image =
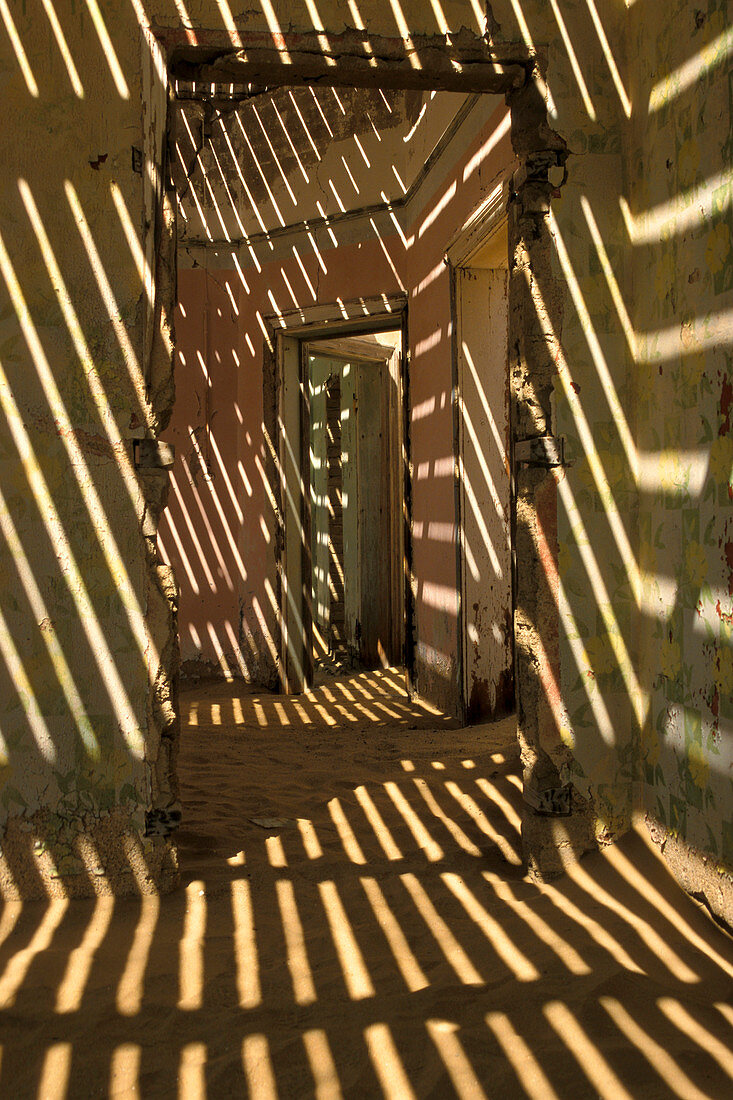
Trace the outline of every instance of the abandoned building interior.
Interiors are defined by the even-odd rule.
[[[733,14],[730,0],[308,0],[176,0],[0,0],[0,76],[6,100],[0,220],[0,1093],[49,1099],[85,1096],[487,1098],[731,1096],[733,1067]]]

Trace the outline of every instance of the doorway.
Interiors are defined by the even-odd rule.
[[[310,412],[310,475],[312,648],[315,666],[340,671],[347,668],[382,669],[401,663],[404,649],[404,624],[402,491],[399,473],[401,446],[400,387],[401,333],[399,329],[350,337],[317,339],[305,344]]]
[[[309,325],[300,314],[292,331],[274,331],[270,367],[275,373],[273,412],[277,411],[278,471],[276,485],[282,524],[278,565],[281,690],[292,695],[311,688],[317,672],[404,666],[411,680],[412,586],[410,543],[409,444],[404,346],[406,321],[404,300],[367,302],[359,301],[362,320],[346,323],[338,305],[331,320],[322,311]]]

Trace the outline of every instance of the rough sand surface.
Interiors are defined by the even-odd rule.
[[[676,886],[642,836],[633,833],[603,855],[591,856],[551,887],[526,882],[519,864],[519,783],[513,721],[464,729],[407,700],[398,674],[391,672],[334,679],[303,698],[245,694],[240,685],[199,686],[182,694],[183,733],[180,764],[185,820],[181,833],[182,888],[166,898],[8,904],[0,920],[0,1097],[95,1096],[305,1098],[584,1098],[732,1097],[733,1093],[733,942]]]

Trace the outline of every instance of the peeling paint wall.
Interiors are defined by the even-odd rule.
[[[635,395],[640,471],[639,546],[643,601],[640,661],[649,702],[641,739],[640,779],[644,809],[670,834],[733,867],[733,435],[730,428],[733,403],[733,116],[731,108],[730,61],[732,47],[730,3],[711,3],[700,8],[677,3],[663,17],[657,11],[632,21],[630,47],[655,58],[655,64],[636,74],[635,96],[640,107],[634,128],[627,218],[634,256],[632,324],[637,335]]]
[[[520,699],[526,790],[546,791],[550,799],[571,781],[571,818],[526,817],[523,834],[530,867],[550,867],[594,842],[617,837],[638,810],[730,873],[731,784],[729,570],[731,452],[726,442],[731,325],[729,29],[731,4],[657,6],[569,4],[542,12],[539,4],[522,4],[523,21],[516,21],[517,5],[492,4],[504,34],[539,42],[548,118],[533,131],[519,92],[513,114],[515,150],[529,156],[530,173],[521,177],[514,223],[514,251],[515,439],[548,434],[564,445],[559,463],[517,463],[517,558],[534,557],[537,585],[519,584],[517,621]]]
[[[169,574],[154,552],[155,519],[165,502],[165,473],[135,471],[134,440],[164,422],[171,402],[165,386],[167,317],[161,314],[155,278],[165,279],[165,249],[161,247],[159,270],[153,256],[167,233],[157,190],[167,99],[160,83],[159,57],[126,4],[110,4],[104,12],[116,41],[112,50],[85,6],[63,19],[64,47],[43,12],[12,3],[3,13],[2,76],[6,109],[18,132],[7,134],[0,208],[0,446],[2,450],[0,648],[2,764],[0,889],[6,897],[158,889],[176,881],[175,855],[167,838],[148,837],[153,817],[176,812],[170,765],[175,737],[175,591]]]

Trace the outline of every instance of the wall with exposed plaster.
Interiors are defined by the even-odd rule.
[[[150,836],[156,812],[176,809],[171,765],[177,720],[171,686],[175,676],[175,590],[170,572],[155,554],[155,517],[165,504],[166,472],[135,469],[134,441],[166,424],[172,397],[165,389],[165,348],[170,314],[155,304],[153,274],[164,284],[167,226],[154,189],[167,111],[157,78],[157,50],[152,50],[130,7],[116,2],[105,8],[105,28],[96,26],[86,5],[63,17],[63,44],[43,11],[12,4],[3,9],[2,82],[9,126],[0,201],[0,445],[2,449],[0,647],[2,774],[0,888],[5,896],[151,890],[176,881],[176,862],[169,838]]]
[[[642,591],[640,661],[648,703],[639,751],[643,809],[674,838],[680,838],[730,868],[733,861],[733,468],[731,335],[733,331],[733,148],[730,91],[731,5],[715,2],[700,10],[677,3],[666,15],[654,11],[631,22],[631,47],[654,55],[656,64],[636,74],[634,93],[639,107],[632,135],[629,199],[623,209],[633,254],[632,353],[636,363],[635,393],[639,478],[639,551]]]

